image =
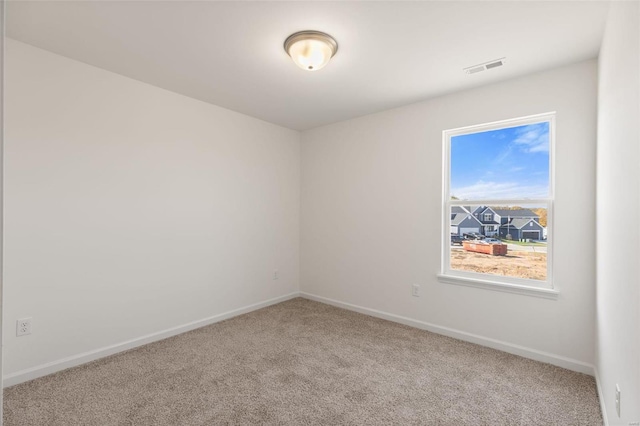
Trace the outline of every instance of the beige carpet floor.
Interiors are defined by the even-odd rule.
[[[352,425],[603,425],[594,380],[588,376],[487,348],[303,299],[298,298],[69,370],[6,389],[4,395],[4,418],[6,426],[25,425],[216,425],[221,424]]]

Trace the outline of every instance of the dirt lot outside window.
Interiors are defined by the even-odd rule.
[[[547,274],[547,257],[546,253],[542,253],[519,251],[509,251],[506,256],[495,256],[479,253],[471,252],[458,248],[452,248],[451,253],[451,269],[505,276],[520,278],[539,280],[546,280]]]

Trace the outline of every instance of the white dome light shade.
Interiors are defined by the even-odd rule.
[[[326,44],[318,40],[308,39],[310,40],[301,40],[293,43],[289,49],[289,54],[295,63],[301,68],[306,70],[315,71],[324,67],[329,61],[332,55],[332,49]]]
[[[330,36],[324,33],[313,31],[302,31],[289,36],[285,42],[284,46],[285,50],[296,64],[301,68],[308,71],[316,71],[324,67],[335,54],[337,50],[337,42]]]

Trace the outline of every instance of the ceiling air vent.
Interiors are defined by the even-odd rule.
[[[485,69],[484,65],[479,67],[475,67],[468,69],[467,68],[467,73],[470,74],[472,74],[486,70]]]
[[[468,74],[473,74],[487,70],[488,70],[502,66],[505,62],[505,57],[498,59],[464,68],[463,71]]]

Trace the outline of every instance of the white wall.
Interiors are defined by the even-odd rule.
[[[160,89],[8,39],[6,56],[5,237],[5,375],[10,375],[59,360],[298,291],[299,285],[299,133]],[[15,319],[33,317],[33,334],[15,338]],[[279,269],[280,279],[272,280],[273,269]]]
[[[594,360],[595,276],[595,169],[597,72],[595,60],[573,65],[303,132],[302,141],[301,286],[303,292],[444,327],[526,348],[529,355],[537,351],[551,354],[559,364],[587,372]],[[442,162],[442,130],[540,113],[557,111],[555,235],[555,259],[554,282],[561,295],[554,300],[440,283],[436,278],[440,265]],[[411,297],[411,283],[421,283],[422,294],[420,298]]]
[[[599,60],[598,151],[597,174],[597,359],[596,364],[606,407],[606,414],[611,425],[625,425],[640,421],[640,186],[640,132],[639,128],[640,110],[640,9],[637,2],[612,2]],[[615,387],[617,382],[621,390],[621,417],[617,415],[615,407]],[[629,221],[623,228],[619,227],[621,214],[628,215]]]
[[[5,0],[0,0],[0,218],[2,218],[3,212],[2,206],[3,202],[3,196],[2,185],[4,175],[2,158],[3,156],[4,122],[4,60],[5,38]],[[2,244],[0,244],[0,344],[3,340],[2,324],[4,323],[3,316],[4,309],[3,304],[3,265]],[[3,392],[0,392],[0,426],[3,424]],[[3,354],[0,350],[0,380],[2,380],[3,364]],[[0,242],[3,240],[3,229],[2,220],[0,220]]]

